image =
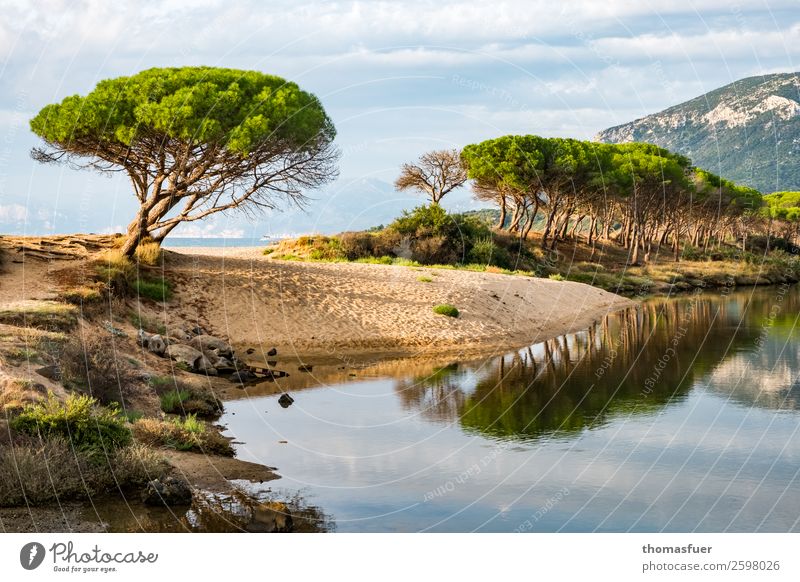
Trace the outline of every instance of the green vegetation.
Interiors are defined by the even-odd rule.
[[[459,310],[455,306],[448,304],[439,304],[432,308],[434,313],[454,318],[458,318],[460,314]]]
[[[159,302],[169,301],[172,296],[172,291],[171,284],[164,279],[140,279],[135,280],[135,291],[139,296]]]
[[[99,405],[95,399],[84,395],[69,395],[63,403],[51,394],[43,403],[26,406],[17,416],[13,417],[10,423],[11,428],[17,431],[46,439],[57,437],[63,438],[77,449],[87,452],[98,453],[128,445],[131,441],[131,432],[124,417],[116,407],[104,407]]]
[[[182,379],[171,376],[154,376],[149,379],[149,383],[154,389],[160,400],[162,412],[183,415],[193,414],[199,417],[209,418],[218,416],[223,411],[223,406],[212,390],[200,386],[190,385]]]
[[[146,418],[139,420],[133,424],[133,432],[137,441],[156,447],[164,447],[182,451],[194,451],[209,454],[217,454],[231,457],[234,453],[231,443],[215,430],[209,429],[205,423],[197,418],[193,413],[183,418],[176,418],[164,421]]]
[[[627,265],[649,262],[652,253],[664,246],[671,249],[676,261],[680,260],[682,245],[702,245],[705,250],[724,241],[741,239],[743,247],[762,202],[760,194],[751,188],[739,186],[692,165],[690,159],[649,144],[629,143],[618,145],[528,135],[518,136],[510,135],[464,147],[462,157],[479,198],[496,204],[501,212],[496,227],[527,238],[536,224],[542,224],[541,247],[555,251],[559,242],[577,239],[583,233],[589,246],[611,238],[628,251]]]
[[[417,281],[425,283],[429,283],[433,281],[433,279],[427,276],[419,276],[418,278],[417,276]]]
[[[417,267],[464,268],[469,265],[471,270],[485,270],[491,266],[511,272],[533,269],[532,256],[514,237],[492,231],[489,224],[473,213],[449,214],[439,205],[420,206],[407,212],[383,229],[366,232],[350,232],[335,236],[308,236],[280,243],[270,254],[272,258],[284,260],[331,261],[350,261],[364,263]]]
[[[551,280],[558,281],[564,281],[565,277],[559,273],[553,273],[555,274],[551,274],[547,277]]]
[[[42,162],[65,162],[88,169],[122,169],[129,175],[140,209],[128,228],[128,236],[120,250],[123,255],[132,258],[141,242],[151,238],[157,246],[176,225],[227,210],[270,206],[277,198],[275,192],[296,201],[304,199],[303,191],[325,184],[335,176],[334,126],[317,98],[284,79],[259,72],[207,67],[153,68],[134,75],[101,81],[90,94],[67,96],[61,103],[46,105],[30,122],[31,130],[44,140],[45,147],[32,150],[33,157]],[[143,261],[156,261],[153,249],[145,250]]]
[[[191,393],[187,390],[174,390],[172,391],[166,392],[160,396],[161,410],[167,413],[176,413],[181,411],[184,403],[191,398]]]

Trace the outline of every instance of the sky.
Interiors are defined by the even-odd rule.
[[[514,132],[591,139],[598,131],[658,111],[743,77],[798,70],[800,59],[800,0],[689,0],[685,1],[609,0],[472,2],[450,1],[351,2],[203,0],[199,1],[0,0],[0,233],[34,234],[122,231],[136,209],[130,186],[123,177],[110,178],[62,166],[41,166],[28,153],[38,143],[27,122],[42,106],[70,95],[88,93],[99,80],[131,74],[150,67],[200,65],[252,69],[285,77],[318,96],[337,127],[341,179],[323,191],[314,193],[306,211],[276,212],[251,220],[239,215],[219,216],[175,232],[185,236],[245,236],[365,228],[421,201],[391,189],[400,165],[429,150],[456,147]],[[450,208],[474,208],[468,188],[450,196]]]

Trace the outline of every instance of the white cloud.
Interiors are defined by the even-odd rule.
[[[18,224],[26,221],[28,217],[28,211],[26,207],[18,204],[10,204],[8,205],[0,205],[0,224]]]
[[[241,228],[220,225],[217,220],[203,223],[187,223],[176,227],[175,231],[171,234],[171,238],[241,238],[245,236],[245,230]]]

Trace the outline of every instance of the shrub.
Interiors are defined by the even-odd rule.
[[[187,390],[174,390],[172,391],[166,392],[160,396],[161,410],[167,413],[176,413],[182,410],[184,402],[188,401],[192,394]]]
[[[154,376],[148,381],[159,397],[161,402],[161,408],[164,412],[184,415],[193,414],[202,417],[216,417],[223,411],[223,406],[212,390],[197,386],[192,386],[180,379],[170,376]]]
[[[433,312],[437,314],[444,315],[449,317],[458,318],[460,314],[459,310],[455,306],[448,304],[441,304],[437,305],[433,308]]]
[[[566,279],[565,278],[562,274],[558,273],[553,273],[548,276],[548,279],[556,281],[563,281]]]
[[[445,236],[432,235],[419,237],[415,240],[412,246],[412,258],[417,262],[423,264],[448,263],[457,263],[462,255],[462,245],[460,240],[454,241]]]
[[[432,278],[425,276],[419,276],[417,279],[417,281],[421,282],[428,283],[432,282],[434,280]]]
[[[150,446],[160,446],[183,451],[195,451],[210,454],[217,454],[231,457],[234,453],[231,443],[214,430],[209,430],[204,422],[198,420],[195,415],[191,414],[184,419],[177,418],[170,421],[164,421],[153,419],[141,419],[133,424],[133,433],[136,440]]]
[[[374,243],[378,238],[366,232],[345,232],[340,235],[340,248],[342,253],[347,259],[352,261],[364,257],[373,255]]]
[[[438,235],[444,234],[452,223],[452,219],[448,215],[444,208],[436,204],[417,207],[411,211],[404,211],[401,217],[397,218],[390,226],[389,228],[401,234],[419,236],[426,230],[429,234]]]
[[[157,452],[145,446],[136,444],[113,451],[107,456],[91,456],[79,450],[74,450],[65,438],[55,437],[44,439],[26,437],[17,439],[11,445],[0,447],[0,474],[4,475],[0,482],[0,506],[40,505],[54,501],[86,497],[120,487],[139,485],[164,475],[169,467]]]
[[[43,403],[26,406],[18,415],[11,420],[10,425],[14,430],[30,435],[39,436],[46,439],[56,437],[67,439],[77,449],[89,452],[98,452],[125,446],[131,442],[131,432],[124,417],[117,408],[100,407],[96,400],[88,396],[72,394],[63,403],[51,393]]]
[[[102,403],[122,402],[127,389],[138,381],[138,374],[124,358],[118,357],[110,336],[99,332],[95,333],[87,332],[83,338],[75,337],[65,344],[58,359],[63,382],[66,386],[92,396]]]
[[[468,255],[468,260],[471,262],[486,265],[492,264],[498,248],[495,244],[491,237],[485,237],[475,241]]]
[[[139,296],[147,298],[158,302],[169,301],[172,295],[172,291],[170,283],[164,279],[146,279],[138,278],[135,283],[135,289]]]

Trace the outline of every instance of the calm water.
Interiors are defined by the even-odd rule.
[[[167,237],[162,245],[166,248],[175,247],[264,247],[270,242],[267,240],[263,240],[259,237],[239,238],[234,238],[230,237],[224,238],[192,237]]]
[[[799,531],[800,527],[800,354],[796,331],[800,297],[797,287],[776,287],[744,292],[698,294],[677,299],[655,299],[629,311],[609,316],[588,330],[560,337],[508,355],[392,377],[363,378],[364,374],[319,387],[293,391],[294,405],[284,410],[274,396],[229,402],[222,422],[239,442],[238,457],[277,467],[283,479],[270,483],[273,489],[299,492],[330,516],[337,531]]]

